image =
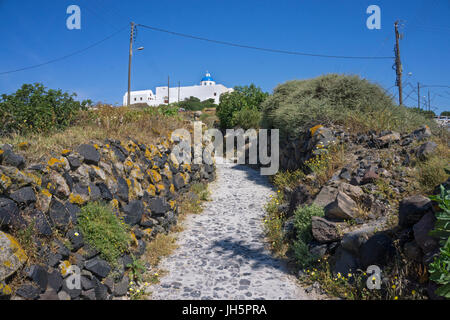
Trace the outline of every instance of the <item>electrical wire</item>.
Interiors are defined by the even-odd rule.
[[[128,26],[125,27],[117,31],[105,38],[101,40],[96,42],[89,46],[79,50],[73,52],[64,56],[47,61],[43,63],[38,64],[17,69],[8,71],[0,72],[0,75],[10,74],[13,73],[32,69],[60,61],[84,52],[106,41],[128,28]]]
[[[198,40],[219,44],[224,45],[242,48],[251,49],[268,52],[286,54],[293,55],[308,56],[326,58],[351,59],[375,59],[379,60],[384,59],[394,59],[394,57],[387,57],[353,56],[348,56],[330,55],[310,53],[282,50],[269,48],[265,48],[247,45],[240,44],[218,40],[211,39],[193,35],[171,31],[151,26],[140,24],[136,24],[137,26],[155,31],[169,34],[182,37]]]

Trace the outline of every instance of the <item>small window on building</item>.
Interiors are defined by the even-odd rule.
[[[214,96],[217,96],[217,94],[218,93],[214,92]]]
[[[142,101],[143,99],[141,96],[140,100]]]
[[[134,98],[134,101],[136,101],[136,98]]]

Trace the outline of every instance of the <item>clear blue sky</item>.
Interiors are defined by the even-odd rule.
[[[394,41],[393,23],[397,19],[403,20],[401,52],[404,69],[404,82],[412,84],[405,86],[405,98],[419,82],[426,84],[450,86],[450,0],[398,0],[394,1],[356,0],[303,0],[287,1],[251,0],[130,1],[108,0],[22,0],[0,0],[0,24],[2,47],[0,51],[0,72],[7,71],[42,63],[86,47],[127,26],[130,21],[203,37],[261,47],[334,55],[367,56],[392,56]],[[206,70],[210,71],[217,82],[230,86],[254,83],[270,93],[275,86],[288,80],[309,78],[330,72],[356,74],[380,84],[387,89],[394,85],[395,77],[391,60],[347,60],[285,55],[230,47],[183,38],[139,28],[135,47],[144,46],[145,50],[136,52],[133,58],[132,90],[152,89],[156,86],[165,85],[169,74],[173,84],[191,85],[198,83]],[[42,82],[45,86],[78,93],[79,98],[120,104],[127,84],[129,30],[127,29],[94,48],[64,60],[34,69],[0,76],[0,93],[12,93],[24,83]],[[450,109],[450,88],[430,88],[433,106],[439,112]],[[81,30],[67,30],[66,25],[66,7],[75,3],[81,7]],[[381,7],[381,30],[367,30],[366,25],[366,9],[371,3]],[[406,101],[406,105],[417,105],[417,95],[414,91]],[[390,92],[395,93],[397,88],[391,88]],[[428,92],[423,88],[422,96]]]

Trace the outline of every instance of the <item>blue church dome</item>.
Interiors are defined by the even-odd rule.
[[[205,76],[201,79],[202,83],[204,81],[214,81],[209,72],[206,72]]]

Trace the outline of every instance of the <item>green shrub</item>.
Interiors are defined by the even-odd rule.
[[[109,262],[114,264],[119,257],[128,249],[131,239],[128,226],[117,217],[113,212],[110,206],[102,203],[92,202],[83,207],[78,218],[78,225],[86,242],[98,250],[103,258]]]
[[[300,169],[298,169],[294,171],[278,171],[273,177],[273,182],[277,188],[282,189],[286,187],[293,189],[301,182],[301,179],[305,177],[305,176],[304,172]]]
[[[206,108],[214,108],[217,106],[213,98],[202,101],[199,98],[191,96],[190,98],[186,98],[185,100],[178,103],[177,102],[177,106],[185,109],[186,110],[194,111],[198,111],[202,110]]]
[[[220,96],[220,102],[216,110],[216,114],[220,121],[220,126],[224,129],[231,128],[239,124],[235,122],[242,117],[234,114],[244,109],[260,111],[263,101],[267,98],[268,94],[264,92],[253,84],[249,86],[236,86],[233,92],[225,93]],[[252,112],[253,119],[255,119],[256,112]]]
[[[261,113],[256,109],[246,107],[240,110],[233,113],[232,122],[233,126],[236,126],[244,129],[245,130],[252,128],[258,129],[260,125]]]
[[[436,218],[437,218],[434,229],[429,234],[439,238],[442,246],[440,253],[430,265],[430,279],[440,285],[440,286],[435,293],[446,298],[450,298],[450,190],[446,190],[442,184],[441,187],[441,194],[438,196],[430,196],[430,199],[436,201],[442,210],[441,212],[436,213]]]
[[[308,246],[309,242],[313,239],[312,235],[311,226],[311,221],[313,216],[323,216],[324,212],[323,208],[314,204],[306,206],[297,208],[294,214],[294,226],[296,233],[296,240],[293,242],[292,247],[296,261],[301,267],[305,267],[309,266],[312,262],[318,259],[310,253]]]
[[[396,106],[391,97],[387,95],[381,87],[357,76],[330,74],[311,79],[289,81],[276,87],[273,94],[262,103],[263,116],[263,126],[267,128],[279,128],[282,136],[297,136],[302,132],[318,124],[326,125],[332,123],[344,125],[358,131],[377,130],[386,130],[409,131],[425,123],[433,123],[422,115],[403,106]]]
[[[72,124],[75,120],[79,111],[86,108],[86,106],[90,101],[79,102],[74,100],[75,94],[70,95],[59,90],[46,89],[42,84],[37,83],[33,85],[29,84],[25,84],[16,92],[10,95],[2,94],[0,100],[0,135],[5,135],[13,133],[47,132],[53,129],[62,129]]]
[[[424,161],[417,164],[417,172],[418,174],[417,179],[421,186],[421,189],[426,192],[430,192],[438,185],[445,181],[449,177],[445,170],[445,166],[448,164],[449,158],[442,154],[438,154],[432,156],[428,159]]]

